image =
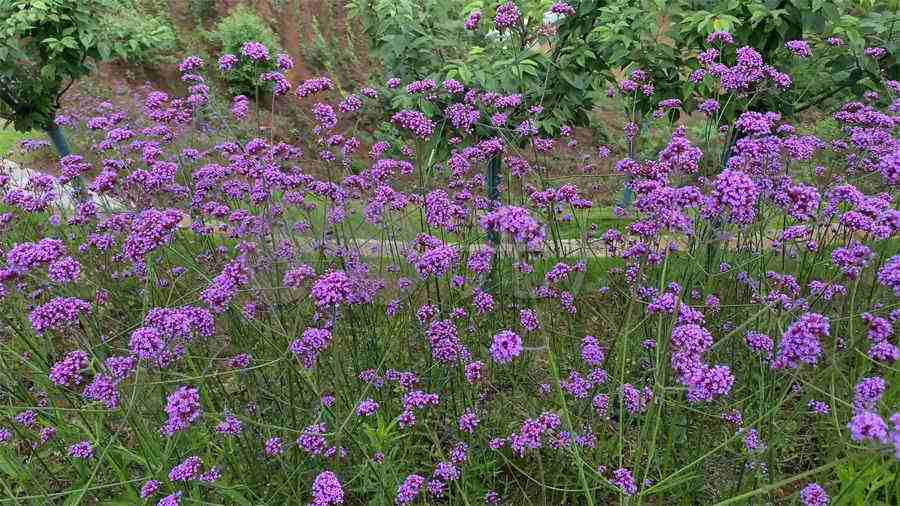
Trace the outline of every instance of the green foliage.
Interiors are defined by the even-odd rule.
[[[244,43],[251,41],[257,41],[272,49],[279,47],[277,35],[255,12],[243,5],[239,5],[217,23],[212,31],[207,34],[207,38],[225,53],[237,54]]]
[[[109,0],[0,0],[0,118],[12,123],[17,130],[26,131],[51,127],[62,96],[72,83],[90,72],[92,62],[117,56],[128,59],[139,59],[150,47],[158,47],[162,40],[171,39],[172,35],[161,28],[147,31],[148,24],[134,25],[130,27],[144,29],[143,33],[129,32],[126,28],[113,26],[130,4]]]
[[[213,18],[216,14],[216,0],[189,0],[187,3],[188,12],[201,24]]]
[[[900,1],[859,0],[740,0],[718,1],[708,0],[692,1],[682,0],[678,16],[683,47],[702,48],[707,34],[724,29],[734,34],[736,46],[748,45],[758,49],[766,62],[789,71],[795,78],[811,84],[801,89],[794,89],[779,100],[760,103],[759,108],[779,110],[789,115],[812,106],[829,105],[854,96],[859,96],[884,78],[897,79],[900,68],[896,61],[900,30]],[[805,39],[813,43],[817,53],[815,64],[804,64],[784,49],[785,41]],[[880,46],[888,49],[889,57],[878,65],[863,54],[865,47]],[[822,40],[831,36],[841,37],[847,44],[846,48],[830,48]]]
[[[110,40],[119,41],[114,47],[116,56],[130,63],[148,65],[160,63],[167,56],[171,55],[177,47],[177,38],[176,33],[169,21],[159,16],[149,16],[135,9],[123,9],[110,15],[108,21],[105,25],[106,35]]]
[[[0,128],[0,158],[4,158],[13,150],[14,150],[18,142],[26,138],[26,133],[8,129]]]
[[[499,34],[492,28],[496,2],[476,1],[349,0],[350,15],[360,20],[373,49],[383,60],[387,74],[408,79],[451,77],[482,88],[538,95],[552,115],[539,126],[551,132],[561,124],[590,125],[592,110],[609,86],[615,84],[627,70],[638,67],[650,73],[656,90],[652,97],[639,97],[631,106],[638,117],[651,112],[661,98],[680,98],[689,112],[696,105],[693,98],[697,89],[683,79],[697,52],[706,48],[705,39],[711,32],[723,30],[733,33],[737,47],[748,45],[759,49],[767,63],[813,84],[778,96],[756,96],[756,107],[791,114],[811,107],[858,95],[880,80],[876,63],[862,55],[865,46],[886,47],[889,60],[879,62],[887,78],[897,78],[897,34],[900,30],[897,0],[724,0],[572,0],[577,14],[555,21],[543,18],[552,1],[518,0],[524,20],[516,29]],[[785,41],[806,38],[825,54],[809,65],[790,54],[784,47]],[[464,30],[463,23],[469,12],[482,11],[482,29],[474,33]],[[839,50],[825,46],[824,38],[834,35],[845,39],[849,47]],[[828,78],[805,79],[804,73],[821,73],[824,64]],[[541,37],[548,24],[557,31],[555,36]]]
[[[552,2],[535,0],[519,3],[523,19],[518,27],[499,33],[493,29],[494,1],[428,0],[418,2],[410,0],[350,0],[348,4],[350,15],[361,22],[371,48],[383,60],[386,74],[408,80],[430,78],[441,79],[450,78],[459,80],[471,86],[520,94],[538,99],[547,91],[547,77],[553,67],[547,53],[548,39],[535,31],[544,24],[544,14]],[[551,130],[572,119],[571,115],[584,112],[572,106],[553,112],[559,115],[558,122],[549,117],[541,126]],[[482,12],[481,29],[471,33],[463,28],[469,14],[477,10]],[[578,78],[567,74],[573,81]]]
[[[349,0],[347,5],[350,16],[360,21],[364,32],[369,39],[371,48],[376,51],[383,61],[386,72],[391,75],[412,78],[423,78],[437,72],[447,60],[459,58],[467,53],[470,45],[462,39],[464,17],[468,12],[463,10],[465,2],[461,0]]]
[[[280,49],[279,39],[275,33],[255,12],[241,4],[219,21],[211,31],[206,34],[206,38],[222,52],[239,55],[241,47],[247,42],[254,41],[264,44],[273,55]],[[267,64],[254,63],[241,58],[240,64],[223,76],[233,94],[244,94],[252,96],[256,94],[259,83],[259,76],[261,72],[274,69],[274,61]]]

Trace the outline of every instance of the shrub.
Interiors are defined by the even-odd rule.
[[[234,69],[224,74],[224,78],[234,94],[244,94],[254,97],[259,91],[260,84],[257,79],[263,71],[272,71],[276,70],[275,55],[279,50],[280,44],[277,36],[267,24],[253,11],[242,4],[232,10],[228,15],[221,19],[207,35],[208,40],[221,50],[222,54],[230,54],[240,57],[245,44],[252,42],[257,42],[269,49],[270,58],[263,61],[246,58],[239,58],[239,62]]]
[[[159,16],[147,15],[132,8],[125,7],[108,15],[105,25],[107,39],[120,42],[114,48],[115,56],[134,64],[145,65],[153,65],[161,63],[166,57],[171,57],[177,46],[176,34],[169,21]]]
[[[61,98],[73,82],[90,73],[92,61],[105,60],[116,54],[124,58],[147,54],[151,47],[167,39],[167,31],[160,29],[136,34],[128,33],[128,27],[110,26],[116,14],[121,12],[122,4],[106,0],[87,0],[80,2],[57,0],[45,0],[38,2],[26,0],[9,0],[0,3],[0,100],[0,118],[12,123],[17,130],[25,132],[35,129],[46,130],[53,128],[53,119],[59,107]]]

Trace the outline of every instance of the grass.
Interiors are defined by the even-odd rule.
[[[28,137],[30,135],[5,127],[0,129],[0,157],[5,158],[16,148],[18,142]]]

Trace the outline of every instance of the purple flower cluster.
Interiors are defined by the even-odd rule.
[[[703,355],[713,343],[712,335],[704,328],[696,324],[688,324],[675,327],[672,332],[672,366],[678,375],[680,380],[688,389],[687,398],[692,402],[708,401],[729,394],[734,383],[735,379],[729,367],[722,365],[710,366],[702,361]]]
[[[464,28],[469,31],[473,31],[477,30],[481,20],[482,15],[480,11],[473,11],[467,18],[464,24]]]
[[[499,364],[505,364],[510,362],[521,354],[523,350],[522,340],[520,336],[508,329],[494,335],[490,349],[491,355],[494,361]]]
[[[408,476],[398,488],[395,504],[398,506],[406,506],[411,504],[416,501],[422,490],[422,488],[426,481],[424,477],[414,474]]]
[[[568,16],[575,15],[577,10],[569,4],[565,2],[556,2],[550,7],[550,12],[564,16]]]
[[[789,368],[793,369],[805,364],[815,366],[822,352],[821,339],[830,336],[830,324],[828,318],[820,314],[814,313],[806,313],[788,327],[778,345],[778,350],[771,366],[776,369]]]
[[[391,122],[399,127],[410,131],[423,140],[428,140],[431,136],[436,125],[422,113],[418,111],[410,110],[405,110],[394,114],[391,118]]]
[[[36,308],[30,313],[29,317],[32,327],[36,333],[40,335],[50,330],[62,330],[79,322],[79,318],[83,315],[89,314],[92,310],[91,304],[77,298],[69,297],[58,297]]]
[[[256,62],[268,61],[270,57],[269,49],[263,44],[256,41],[248,41],[241,46],[240,51],[242,55]]]
[[[88,356],[86,352],[79,350],[68,352],[62,361],[58,362],[52,366],[49,376],[54,383],[60,386],[68,386],[80,384],[82,380],[81,375],[81,371],[87,367],[89,363]]]
[[[503,31],[504,29],[511,28],[519,22],[521,14],[515,2],[510,0],[505,3],[497,7],[495,18],[495,26],[498,31]]]
[[[82,441],[71,445],[68,449],[68,455],[73,458],[84,460],[90,460],[93,456],[93,448],[92,444],[88,441]]]
[[[192,388],[187,386],[182,386],[168,396],[165,410],[167,414],[168,418],[160,429],[160,433],[164,436],[171,437],[177,432],[183,431],[188,428],[202,416],[202,409],[200,403],[199,392],[196,388]]]
[[[801,58],[808,58],[812,55],[812,51],[808,42],[804,40],[792,40],[785,43],[785,47],[792,53],[797,56]]]
[[[334,89],[334,83],[329,77],[319,77],[317,78],[309,79],[298,85],[295,93],[299,98],[303,98],[330,90]]]
[[[513,206],[504,206],[483,216],[480,221],[480,226],[485,230],[505,233],[510,235],[517,242],[525,242],[530,249],[540,249],[543,245],[545,234],[543,226],[533,218],[527,209]]]
[[[328,329],[308,328],[303,333],[301,338],[291,342],[289,349],[298,359],[305,368],[309,369],[314,367],[319,356],[327,347],[331,341],[331,333]]]
[[[324,506],[344,504],[344,494],[342,486],[336,475],[330,471],[323,471],[317,475],[313,483],[313,504],[316,506]]]

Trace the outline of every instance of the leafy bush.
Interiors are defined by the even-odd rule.
[[[859,1],[813,2],[806,0],[683,0],[667,2],[652,0],[585,0],[569,2],[574,14],[562,17],[550,11],[554,1],[516,0],[522,18],[515,28],[499,35],[490,22],[500,2],[350,0],[351,13],[359,19],[375,51],[383,58],[387,74],[411,79],[451,77],[492,89],[499,88],[540,94],[553,113],[540,127],[555,132],[562,125],[591,125],[591,113],[618,76],[632,68],[640,68],[652,74],[658,93],[682,100],[690,113],[694,106],[683,78],[692,58],[705,47],[705,39],[716,30],[731,31],[737,47],[747,45],[758,48],[766,61],[801,75],[804,67],[783,47],[786,41],[808,37],[821,52],[827,50],[826,37],[841,36],[854,51],[830,51],[815,61],[829,69],[829,79],[806,79],[812,87],[783,95],[776,101],[758,107],[791,115],[828,100],[829,106],[862,93],[880,79],[870,60],[861,54],[866,46],[886,47],[888,56],[879,66],[890,80],[900,77],[896,59],[898,13],[891,2],[874,1],[862,8]],[[478,11],[486,21],[469,33],[461,28],[468,14]],[[635,106],[637,117],[653,113],[653,100],[638,100]]]
[[[63,95],[74,81],[90,73],[92,62],[108,59],[114,55],[135,60],[146,58],[168,47],[173,37],[170,29],[137,19],[125,10],[131,4],[104,0],[88,0],[76,2],[61,0],[6,0],[0,3],[0,118],[11,122],[17,130],[25,132],[35,129],[46,130],[53,128],[53,120]]]
[[[253,11],[242,4],[235,8],[226,16],[219,21],[211,31],[207,33],[207,38],[224,53],[240,56],[242,48],[247,42],[257,42],[269,49],[272,57],[265,61],[260,61],[247,58],[241,58],[236,68],[225,74],[225,79],[234,94],[246,94],[255,97],[260,91],[260,84],[258,78],[262,70],[274,71],[276,67],[273,54],[280,49],[280,43],[277,36],[269,26]]]
[[[145,65],[153,65],[161,63],[166,57],[170,57],[177,47],[177,40],[175,31],[169,21],[159,16],[148,15],[133,8],[123,8],[106,16],[104,25],[106,30],[104,37],[118,42],[114,47],[115,56],[134,64]]]

